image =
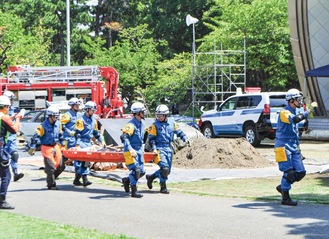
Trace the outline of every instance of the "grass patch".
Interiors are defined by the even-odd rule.
[[[275,187],[280,183],[281,177],[270,177],[266,178],[255,178],[219,180],[205,180],[183,183],[174,183],[168,184],[170,190],[178,192],[192,194],[201,196],[206,195],[219,197],[236,198],[242,198],[256,200],[281,200],[281,195],[276,191]],[[329,204],[328,193],[329,195],[329,174],[313,174],[311,175],[307,175],[302,181],[294,183],[290,192],[292,198],[295,200],[311,203],[324,204]]]
[[[119,235],[119,236],[102,233],[96,230],[85,229],[79,227],[75,227],[68,225],[56,223],[30,217],[19,215],[3,211],[0,211],[0,231],[1,233],[0,238],[8,238],[23,239],[27,238],[40,239],[48,238],[57,239],[78,239],[82,238],[87,239],[133,239],[133,237],[128,237],[124,235]]]

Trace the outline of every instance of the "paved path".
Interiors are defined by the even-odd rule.
[[[87,188],[77,188],[68,183],[62,181],[58,182],[62,190],[57,191],[50,191],[45,189],[45,178],[39,178],[25,178],[21,182],[11,183],[8,200],[17,207],[12,212],[67,224],[94,229],[113,234],[124,234],[140,238],[191,238],[250,238],[254,239],[275,238],[328,238],[329,232],[329,224],[328,219],[329,207],[321,205],[302,204],[297,207],[289,207],[280,205],[278,196],[278,202],[251,201],[238,199],[227,199],[204,196],[204,197],[172,193],[168,195],[163,195],[150,190],[141,191],[145,196],[141,199],[132,198],[120,188],[94,184]]]

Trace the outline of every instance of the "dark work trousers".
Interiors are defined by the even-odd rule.
[[[49,187],[56,185],[55,179],[62,173],[65,167],[62,160],[61,161],[57,168],[56,169],[54,163],[46,158],[44,158],[44,162],[45,168],[44,170],[47,176],[46,179],[48,188]]]
[[[8,188],[11,178],[10,168],[9,165],[5,167],[0,164],[0,179],[1,177],[0,194],[2,196],[6,196]]]

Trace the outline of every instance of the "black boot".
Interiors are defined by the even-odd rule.
[[[297,206],[297,201],[293,201],[290,197],[289,195],[289,191],[282,191],[282,199],[281,203],[282,205]]]
[[[143,195],[137,192],[137,185],[131,185],[131,197],[139,198],[143,197]]]
[[[76,186],[83,186],[83,185],[80,181],[81,177],[82,176],[76,173],[75,176],[75,180],[74,178],[73,184]]]
[[[17,173],[15,174],[14,175],[14,180],[15,182],[24,177],[24,174],[22,173],[18,173],[20,174]]]
[[[152,186],[153,181],[156,177],[155,174],[150,174],[152,175],[146,175],[147,183],[148,188],[151,189],[153,188],[153,184]]]
[[[82,175],[83,182],[83,186],[85,187],[92,184],[93,183],[89,181],[87,177],[87,175]]]
[[[53,184],[49,186],[47,186],[48,190],[59,190],[59,189],[56,185],[56,183]]]
[[[169,192],[166,187],[166,182],[161,182],[160,184],[161,190],[160,188],[160,193],[167,194],[169,194]]]
[[[7,202],[6,201],[6,196],[0,196],[0,209],[9,209],[7,210],[15,209],[15,207],[11,205]]]
[[[129,177],[124,177],[123,179],[122,177],[122,181],[124,188],[125,192],[129,193],[130,191],[130,182]]]
[[[276,188],[276,189],[282,196],[282,192],[281,185],[278,185]]]

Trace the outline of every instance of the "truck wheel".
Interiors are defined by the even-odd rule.
[[[248,142],[255,147],[260,145],[261,140],[258,140],[257,137],[256,130],[254,126],[250,125],[248,125],[247,127],[246,125],[245,134],[244,136]]]
[[[206,123],[202,128],[202,133],[205,137],[206,138],[213,138],[214,136],[212,125],[210,123]]]

